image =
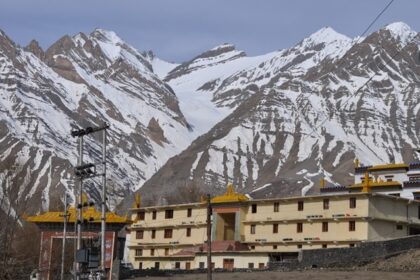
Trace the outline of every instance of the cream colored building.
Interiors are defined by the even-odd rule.
[[[297,257],[299,250],[356,246],[361,242],[389,239],[420,233],[420,201],[375,193],[349,193],[276,199],[260,199],[250,200],[245,196],[234,192],[232,185],[224,195],[213,198],[211,202],[213,211],[212,220],[212,259],[214,268],[264,268],[270,260],[280,260]],[[185,269],[207,268],[206,226],[207,204],[204,202],[160,207],[138,207],[131,209],[133,222],[128,242],[129,260],[136,268]]]

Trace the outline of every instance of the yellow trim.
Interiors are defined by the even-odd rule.
[[[211,199],[211,203],[217,203],[236,202],[241,202],[250,200],[248,198],[248,197],[242,194],[238,193],[235,192],[233,184],[228,184],[225,194],[221,195],[222,196],[217,196]]]
[[[368,171],[377,171],[393,169],[408,169],[409,167],[409,165],[404,163],[400,163],[396,164],[390,164],[376,165],[369,168],[368,167]]]
[[[50,212],[50,211],[39,215],[26,217],[26,221],[36,223],[64,223],[64,212]],[[101,223],[101,212],[97,211],[94,207],[87,207],[83,212],[83,218],[93,223]],[[117,214],[110,212],[106,212],[106,223],[119,223],[128,224],[132,222],[128,218],[116,215]],[[75,207],[70,207],[68,211],[68,222],[73,223],[75,222],[77,213]]]
[[[348,187],[349,188],[362,188],[362,192],[369,192],[369,188],[380,187],[388,187],[397,186],[401,187],[401,183],[396,181],[392,181],[388,182],[389,181],[378,182],[374,182],[370,181],[367,185],[365,182],[363,183],[354,184]]]

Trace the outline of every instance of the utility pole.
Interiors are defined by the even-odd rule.
[[[211,220],[212,210],[211,203],[210,194],[207,194],[207,280],[212,280],[212,265],[211,238]]]
[[[83,178],[81,175],[79,183],[79,193],[77,207],[77,215],[78,213],[77,222],[77,250],[75,251],[79,251],[81,248],[82,225],[83,219],[83,212],[82,214],[83,208]],[[79,138],[79,166],[83,166],[83,136],[82,134]],[[80,279],[80,265],[77,261],[76,266],[76,280]]]
[[[67,223],[68,218],[67,205],[67,193],[65,193],[64,200],[64,216],[63,214],[64,219],[63,234],[62,251],[61,270],[61,280],[64,280],[64,274],[65,256],[66,239]]]
[[[103,130],[103,135],[102,156],[103,173],[102,176],[102,201],[101,208],[102,212],[101,223],[101,268],[103,272],[104,277],[106,272],[105,261],[105,243],[106,221],[106,202],[107,198],[106,193],[106,136],[107,136],[106,132],[106,128],[104,129]]]
[[[102,176],[102,191],[101,214],[101,259],[100,270],[102,273],[101,277],[106,278],[105,255],[105,250],[106,214],[106,137],[106,131],[109,127],[109,123],[105,123],[100,127],[89,127],[70,131],[73,138],[74,137],[79,137],[79,155],[78,166],[76,166],[74,171],[80,182],[79,191],[77,210],[78,221],[77,222],[77,246],[76,255],[82,248],[81,244],[83,215],[82,211],[84,206],[83,203],[83,180],[100,176]],[[94,163],[83,164],[83,137],[92,133],[100,132],[103,131],[102,160],[102,162],[94,164]],[[76,279],[80,279],[81,270],[81,266],[78,262],[75,256],[76,267],[75,271]],[[102,173],[97,173],[96,168],[97,165],[102,165]]]

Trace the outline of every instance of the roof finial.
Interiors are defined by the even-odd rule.
[[[320,180],[320,187],[323,188],[325,187],[325,180],[323,176]]]
[[[355,168],[361,167],[360,166],[360,162],[358,158],[355,158],[354,162],[355,166]]]
[[[141,206],[141,196],[140,194],[136,194],[135,197],[135,201],[133,209],[134,208],[140,208]]]

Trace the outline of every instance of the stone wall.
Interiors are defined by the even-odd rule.
[[[363,265],[378,259],[397,254],[411,249],[420,248],[420,235],[382,241],[360,243],[359,246],[351,248],[338,248],[306,250],[301,251],[299,254],[298,260],[293,262],[271,262],[269,265],[270,269],[289,270],[305,268],[336,267],[340,268]]]

